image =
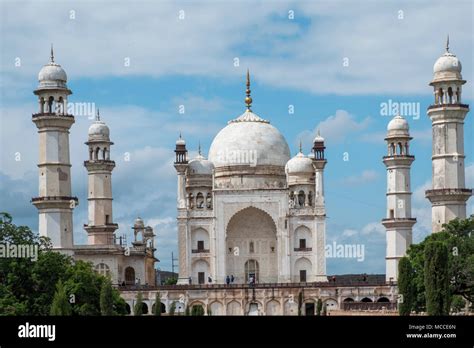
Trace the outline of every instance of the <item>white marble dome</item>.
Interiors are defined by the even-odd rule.
[[[134,223],[134,227],[137,228],[144,228],[144,221],[139,217],[137,217]]]
[[[241,116],[231,122],[217,134],[212,143],[209,152],[209,160],[212,161],[215,167],[234,165],[252,165],[263,166],[267,165],[284,167],[290,158],[290,153],[288,145],[282,134],[273,126],[267,121],[262,119],[251,111],[247,110]]]
[[[460,73],[462,69],[462,66],[460,60],[453,54],[447,51],[444,55],[439,58],[438,59],[435,63],[433,69],[434,73],[449,72]]]
[[[388,134],[389,136],[394,135],[392,136],[403,135],[408,135],[409,133],[409,127],[408,123],[402,116],[398,115],[397,115],[389,122],[387,128]]]
[[[105,123],[105,122],[98,120],[97,120],[93,122],[89,128],[88,133],[88,135],[90,140],[109,140],[109,137],[110,133],[109,128]]]
[[[198,156],[190,161],[189,160],[188,167],[188,174],[191,175],[212,175],[212,173],[214,166],[212,162],[206,159],[201,155],[198,155]]]
[[[311,174],[314,172],[314,168],[311,159],[303,154],[303,153],[300,152],[286,163],[286,172],[289,174],[295,174],[306,173]]]
[[[40,71],[38,75],[39,87],[55,87],[66,88],[67,76],[66,72],[60,65],[53,62],[49,62],[51,63],[45,65]]]

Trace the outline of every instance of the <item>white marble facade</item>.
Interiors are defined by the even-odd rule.
[[[227,276],[234,276],[234,283],[248,283],[253,279],[259,283],[275,283],[327,281],[324,250],[325,240],[325,214],[323,185],[324,153],[324,139],[319,136],[315,139],[312,155],[307,156],[300,152],[291,160],[288,145],[282,134],[268,121],[261,118],[251,111],[248,94],[246,101],[248,110],[232,121],[215,136],[209,151],[209,160],[203,156],[200,148],[198,157],[188,161],[185,141],[180,137],[176,143],[176,158],[175,165],[178,175],[178,198],[179,284],[225,283]]]

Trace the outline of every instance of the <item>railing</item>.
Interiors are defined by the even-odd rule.
[[[468,104],[454,103],[447,103],[445,104],[439,104],[431,105],[427,108],[430,109],[445,107],[450,107],[455,106],[467,108],[470,106]]]
[[[192,253],[208,253],[211,251],[208,249],[192,249]]]
[[[258,289],[275,288],[327,288],[342,287],[365,286],[369,287],[380,286],[389,286],[392,284],[387,284],[383,278],[383,281],[376,280],[368,281],[350,281],[346,282],[342,281],[336,282],[332,281],[324,282],[303,282],[281,283],[258,283],[250,285],[248,284],[196,284],[174,285],[147,285],[119,286],[120,290],[124,291],[143,290],[199,290],[222,289],[249,289],[254,288]]]
[[[306,247],[304,248],[294,248],[294,251],[297,252],[303,252],[312,251],[312,247]]]
[[[438,195],[453,194],[453,195],[461,193],[468,194],[472,193],[472,191],[471,189],[461,188],[446,188],[444,189],[436,189],[426,190],[425,192],[426,196],[431,195]]]
[[[382,309],[391,310],[397,310],[397,303],[393,302],[343,302],[342,305],[342,310],[347,311],[354,310],[358,311],[365,310],[384,310]]]
[[[60,114],[53,112],[55,113],[47,112],[44,112],[40,113],[36,113],[32,114],[33,119],[34,118],[44,116],[49,116],[66,117],[73,118],[74,116],[75,115],[67,114]]]
[[[43,196],[39,197],[34,197],[30,200],[33,202],[50,201],[69,201],[73,200],[76,202],[78,202],[78,198],[77,197],[65,196]]]

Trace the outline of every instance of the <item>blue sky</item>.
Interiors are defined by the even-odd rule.
[[[411,150],[416,157],[412,167],[413,214],[419,220],[414,229],[414,241],[421,241],[430,231],[430,205],[423,195],[431,180],[431,124],[425,110],[432,101],[431,81],[433,64],[444,51],[446,35],[450,33],[451,49],[463,63],[463,77],[468,81],[463,90],[464,102],[473,104],[473,72],[472,1],[456,1],[456,7],[443,1],[364,1],[357,3],[346,1],[295,2],[289,1],[233,1],[226,3],[215,1],[140,2],[132,8],[122,1],[71,1],[66,4],[49,1],[38,2],[2,0],[0,4],[1,68],[1,124],[0,208],[12,213],[17,224],[25,224],[37,231],[37,212],[29,202],[37,193],[38,136],[30,115],[38,108],[32,90],[37,86],[37,73],[48,60],[50,43],[54,42],[56,61],[68,72],[68,86],[74,92],[69,101],[95,103],[111,130],[112,156],[117,165],[113,173],[114,217],[122,233],[130,234],[130,226],[138,215],[155,228],[161,269],[170,269],[172,251],[176,251],[176,178],[173,166],[174,143],[181,130],[193,157],[200,141],[205,155],[217,131],[244,111],[245,71],[250,68],[252,80],[253,111],[273,124],[283,133],[294,156],[300,139],[307,154],[318,127],[326,139],[328,164],[325,173],[327,213],[327,242],[364,244],[366,254],[363,263],[352,259],[328,259],[328,273],[383,273],[385,269],[385,233],[380,221],[385,215],[386,176],[382,158],[386,150],[383,138],[390,117],[381,114],[381,102],[413,102],[420,106],[420,116],[407,115],[413,138]],[[75,243],[85,243],[86,235],[81,226],[87,222],[87,174],[82,162],[87,158],[86,137],[91,120],[85,115],[77,115],[70,135],[73,188],[81,203],[74,212]],[[466,180],[469,187],[474,186],[473,115],[469,113],[465,125]],[[186,107],[184,114],[179,113],[179,105]],[[344,161],[344,152],[349,153],[349,161]],[[123,160],[126,153],[130,153],[130,161]],[[289,113],[289,105],[294,106],[294,114]],[[17,153],[21,155],[21,161],[14,160]],[[472,198],[468,210],[473,213]]]

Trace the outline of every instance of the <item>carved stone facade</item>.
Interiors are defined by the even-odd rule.
[[[290,159],[289,147],[281,133],[267,121],[254,114],[247,104],[247,110],[239,117],[233,120],[217,134],[209,151],[209,159],[203,158],[200,148],[198,157],[188,161],[186,144],[181,135],[176,144],[176,157],[175,166],[178,176],[178,204],[179,284],[224,284],[231,278],[238,284],[259,283],[277,283],[326,281],[325,251],[325,212],[323,182],[323,172],[326,161],[324,157],[324,139],[318,135],[315,140],[312,155],[306,156],[300,151],[295,157]]]

